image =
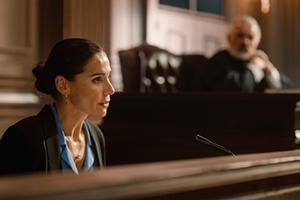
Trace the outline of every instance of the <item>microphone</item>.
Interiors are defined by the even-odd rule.
[[[197,140],[206,144],[213,146],[226,152],[229,154],[232,154],[230,155],[235,156],[235,154],[233,152],[226,148],[220,145],[215,143],[204,137],[198,134],[197,134],[195,138]]]

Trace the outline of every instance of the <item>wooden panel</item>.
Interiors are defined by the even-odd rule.
[[[58,42],[63,39],[63,2],[65,1],[57,0],[41,0],[43,1],[39,1],[39,57],[41,61],[45,61],[50,51],[54,45]]]
[[[24,93],[3,92],[0,92],[0,140],[4,133],[7,128],[18,121],[26,117],[37,114],[39,110],[42,106],[40,103],[39,97],[32,93],[26,92],[28,93],[22,92]]]
[[[300,79],[299,81],[300,71],[299,67],[300,59],[298,53],[300,49],[299,45],[295,45],[300,43],[300,29],[299,25],[300,21],[300,1],[288,0],[283,2],[281,1],[276,1],[277,5],[277,17],[276,15],[277,26],[275,31],[277,32],[276,38],[273,42],[278,44],[275,48],[277,51],[274,57],[278,63],[278,65],[288,76],[292,78],[298,88],[300,87]],[[272,0],[271,3],[276,3]]]
[[[205,14],[191,10],[181,9],[168,6],[159,5],[159,0],[153,0],[151,1],[147,1],[147,42],[152,45],[154,45],[167,50],[175,54],[201,54],[207,57],[212,56],[215,52],[221,48],[225,48],[226,44],[226,37],[224,34],[227,29],[227,23],[224,19],[224,17],[210,14]],[[208,35],[215,38],[220,42],[217,46],[211,45],[209,50],[207,48],[207,44],[205,40]],[[173,39],[176,34],[175,45]]]
[[[38,97],[34,95],[35,90],[34,85],[34,79],[31,73],[31,69],[38,61],[38,4],[38,0],[0,0],[0,24],[1,28],[0,33],[0,139],[7,128],[14,123],[23,118],[36,113],[38,109]],[[34,102],[28,102],[25,96],[30,95],[34,97]]]
[[[179,54],[183,51],[184,53],[187,49],[188,44],[187,43],[187,34],[184,32],[174,29],[168,29],[170,30],[166,31],[167,35],[164,37],[168,39],[167,43],[167,47],[168,45],[169,49],[173,49],[173,52],[177,54]]]
[[[68,38],[77,37],[89,39],[99,44],[103,47],[107,54],[109,54],[109,50],[110,20],[110,1],[104,0],[64,0],[63,23],[63,37]]]
[[[36,16],[37,12],[36,7],[36,0],[2,0],[0,3],[0,11],[1,15],[0,22],[2,28],[0,32],[0,52],[6,54],[10,54],[33,55],[35,48],[36,40],[35,36],[37,35],[35,26],[36,24]]]
[[[28,9],[27,4],[28,1],[24,0],[19,1],[13,0],[2,0],[0,3],[0,13],[6,17],[1,17],[0,20],[0,24],[2,24],[2,27],[0,31],[0,42],[1,46],[14,46],[25,47],[27,46],[28,36],[26,24],[29,22],[28,17],[29,17],[27,13]],[[14,13],[18,13],[18,15],[12,15],[11,12]]]
[[[101,171],[97,170],[79,175],[71,174],[54,174],[47,176],[43,174],[35,174],[20,176],[0,177],[0,199],[19,199],[34,200],[41,199],[46,200],[54,199],[75,200],[83,199],[87,200],[94,199],[142,199],[171,200],[183,199],[187,200],[194,199],[250,199],[278,199],[285,200],[300,194],[299,190],[300,164],[299,150],[273,153],[242,155],[235,157],[226,156],[222,157],[203,159],[197,159],[156,163],[110,167]]]
[[[295,148],[294,115],[296,103],[300,98],[300,94],[272,94],[208,93],[188,93],[166,94],[145,94],[117,93],[112,96],[108,113],[100,127],[105,134],[107,147],[107,161],[108,165],[148,162],[180,159],[197,158],[222,155],[226,155],[227,153],[208,145],[200,143],[194,139],[197,133],[217,143],[228,148],[237,154],[291,150]]]
[[[215,51],[222,49],[222,40],[221,38],[216,36],[212,34],[204,34],[202,37],[202,41],[203,49],[206,49],[208,55],[213,55],[217,52]]]
[[[0,91],[11,91],[22,90],[29,91],[33,90],[33,79],[31,73],[31,68],[37,61],[37,42],[38,38],[37,29],[37,12],[38,14],[37,5],[37,0],[2,0],[0,3],[0,24],[1,28],[0,33]]]

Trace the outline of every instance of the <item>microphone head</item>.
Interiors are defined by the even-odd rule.
[[[198,134],[197,134],[195,138],[197,140],[209,145],[211,144],[211,141],[202,136]]]
[[[228,149],[224,147],[213,142],[212,142],[206,138],[198,134],[197,134],[195,138],[197,140],[204,143],[215,147],[224,151],[225,151],[230,154],[234,156],[235,156],[233,152],[232,152]]]

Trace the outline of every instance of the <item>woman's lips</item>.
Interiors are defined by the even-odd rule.
[[[104,101],[106,102],[99,103],[102,107],[107,108],[109,107],[109,101]]]

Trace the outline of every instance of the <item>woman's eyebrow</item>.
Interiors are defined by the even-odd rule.
[[[99,76],[97,75],[104,76],[107,74],[103,73],[95,73],[93,74],[92,74],[88,77]]]

